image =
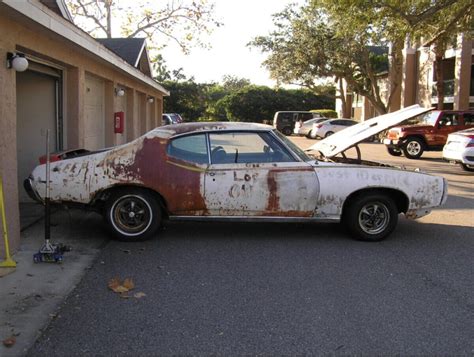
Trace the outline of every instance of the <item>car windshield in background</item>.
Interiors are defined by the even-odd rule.
[[[440,112],[434,112],[432,111],[416,117],[403,122],[403,124],[414,124],[427,125],[434,126],[438,117],[439,113]]]
[[[300,148],[290,140],[284,135],[277,130],[274,130],[273,132],[302,160],[306,162],[314,160],[310,157]]]

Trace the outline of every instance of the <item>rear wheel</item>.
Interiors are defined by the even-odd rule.
[[[393,156],[397,156],[397,157],[402,155],[402,154],[401,150],[392,148],[391,147],[387,147],[387,150],[389,154]]]
[[[403,152],[407,158],[412,159],[418,159],[423,154],[424,150],[424,144],[422,140],[418,138],[414,137],[410,138],[408,138],[404,147],[403,148]]]
[[[282,129],[282,133],[287,136],[290,136],[292,133],[292,129],[289,127],[285,127]]]
[[[155,234],[161,223],[161,209],[155,197],[149,192],[145,190],[136,188],[129,188],[115,191],[106,202],[105,217],[111,231],[116,239],[123,241],[141,241],[149,239]]]
[[[325,138],[326,138],[334,134],[334,132],[330,131],[329,131],[325,134]]]
[[[396,227],[398,220],[398,212],[395,202],[389,197],[382,194],[370,194],[366,196],[357,196],[350,202],[344,213],[343,222],[352,234],[354,239],[368,241],[380,241],[387,237]]]

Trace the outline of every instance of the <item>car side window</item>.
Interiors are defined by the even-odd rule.
[[[195,135],[190,135],[176,138],[171,140],[168,146],[167,152],[168,156],[176,158],[181,160],[190,162],[198,164],[205,164],[209,163],[208,156],[208,150],[206,138],[206,134],[197,134]]]
[[[468,113],[464,113],[464,124],[467,126],[474,126],[474,114]]]
[[[210,133],[209,136],[211,152],[211,164],[241,163],[255,163],[278,162],[292,162],[296,161],[287,150],[268,133],[254,132],[222,132],[218,133]]]
[[[446,113],[444,114],[443,114],[439,121],[439,125],[442,126],[454,126],[459,125],[459,114],[451,113]]]

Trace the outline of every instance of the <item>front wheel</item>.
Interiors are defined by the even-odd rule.
[[[460,164],[463,170],[470,172],[474,172],[474,165],[469,165],[462,163]]]
[[[407,158],[412,159],[416,159],[420,158],[424,151],[424,144],[422,140],[418,138],[408,138],[406,143],[404,147],[403,148],[403,152]]]
[[[344,213],[343,222],[351,233],[354,239],[366,241],[380,241],[387,237],[396,227],[398,220],[398,213],[397,206],[391,198],[382,194],[371,194],[366,196],[359,196],[353,199],[349,204]]]
[[[402,155],[402,152],[399,150],[389,147],[387,147],[387,150],[390,155],[398,157]]]
[[[106,202],[105,216],[109,227],[116,239],[123,241],[141,241],[149,239],[155,234],[159,227],[161,222],[161,209],[155,197],[148,191],[136,188],[132,188],[115,191]]]

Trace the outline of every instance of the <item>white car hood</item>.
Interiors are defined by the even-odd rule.
[[[434,108],[424,108],[418,105],[413,105],[397,111],[379,116],[370,119],[342,130],[318,142],[305,150],[308,151],[318,151],[328,158],[332,157],[344,151],[360,142],[389,128],[398,124],[403,121],[432,110]]]

